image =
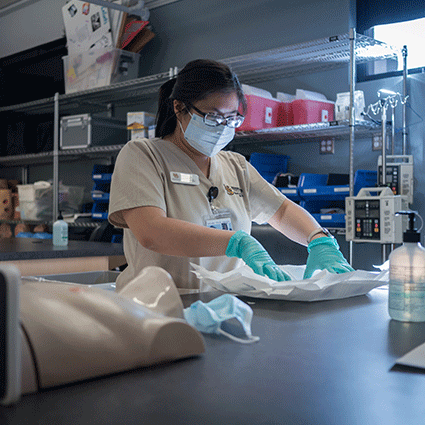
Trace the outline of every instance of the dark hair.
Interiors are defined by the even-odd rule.
[[[159,94],[159,101],[158,110],[156,118],[156,129],[155,133],[156,137],[163,137],[173,132],[177,124],[177,119],[174,111],[173,100],[177,100],[181,101],[186,105],[190,105],[205,98],[210,94],[219,92],[228,93],[234,92],[238,95],[239,102],[242,107],[242,112],[246,113],[246,100],[243,94],[242,88],[238,78],[231,70],[228,66],[222,63],[206,59],[200,59],[189,62],[178,74],[177,77],[169,80],[160,87]]]

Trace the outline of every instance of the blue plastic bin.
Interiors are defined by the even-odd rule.
[[[313,213],[312,215],[320,225],[326,228],[327,227],[345,227],[345,214],[339,214],[337,213],[329,214]]]
[[[338,208],[345,209],[345,199],[349,194],[349,185],[335,185],[333,186],[327,185],[327,175],[323,174],[311,174],[305,173],[300,176],[299,185],[299,192],[301,199],[300,205],[312,214],[319,224],[325,227],[345,227],[345,214],[324,214],[318,212],[325,208]],[[375,187],[377,180],[377,171],[365,170],[356,170],[354,177],[354,195],[357,195],[360,189],[364,187]]]
[[[92,210],[92,219],[95,220],[107,220],[108,218],[108,208],[109,204],[106,202],[94,202]]]
[[[272,183],[275,176],[279,173],[285,173],[287,172],[289,156],[285,155],[272,154],[262,153],[252,153],[250,156],[250,163],[256,168],[260,175],[270,183]]]
[[[106,183],[102,181],[96,181],[91,192],[93,201],[97,201],[108,202],[110,197],[110,183]]]
[[[354,196],[356,196],[362,187],[363,188],[372,187],[376,187],[377,185],[378,174],[377,171],[367,170],[357,170],[354,177]]]
[[[94,181],[95,180],[105,178],[99,176],[104,176],[111,175],[113,171],[114,166],[112,165],[95,164],[93,167],[93,172],[92,172]]]
[[[295,202],[299,202],[301,199],[300,195],[299,194],[299,189],[297,186],[296,188],[290,187],[292,188],[286,187],[280,187],[277,189],[289,199]]]

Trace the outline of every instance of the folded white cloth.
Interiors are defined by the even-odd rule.
[[[309,279],[303,279],[305,266],[287,265],[278,266],[286,273],[291,276],[292,281],[278,282],[256,274],[246,265],[226,273],[221,273],[207,270],[199,265],[191,264],[197,277],[205,283],[217,290],[251,297],[290,300],[295,301],[316,301],[346,298],[366,294],[372,289],[388,283],[388,270],[377,272],[371,272],[359,270],[342,274],[335,274],[324,270],[318,271]]]

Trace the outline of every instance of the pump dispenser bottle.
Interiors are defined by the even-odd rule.
[[[58,220],[54,222],[53,227],[53,245],[56,246],[67,246],[68,244],[68,225],[63,219],[61,212],[60,211],[58,218]]]
[[[420,242],[420,233],[414,229],[414,218],[417,212],[411,211],[401,211],[395,214],[403,214],[409,216],[409,227],[403,236],[403,245],[393,251],[389,257],[389,314],[392,319],[405,322],[421,322],[425,321],[425,250]]]

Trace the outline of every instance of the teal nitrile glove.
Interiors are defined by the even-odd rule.
[[[304,279],[310,278],[316,270],[321,270],[325,269],[333,273],[342,273],[349,272],[354,270],[349,264],[339,250],[339,246],[335,238],[331,237],[321,237],[315,239],[309,243],[307,249],[309,253],[304,275]]]
[[[292,279],[278,267],[264,248],[257,240],[248,234],[242,231],[237,231],[230,239],[226,251],[226,256],[231,257],[236,257],[240,258],[259,275],[266,276],[276,281],[286,281]]]

